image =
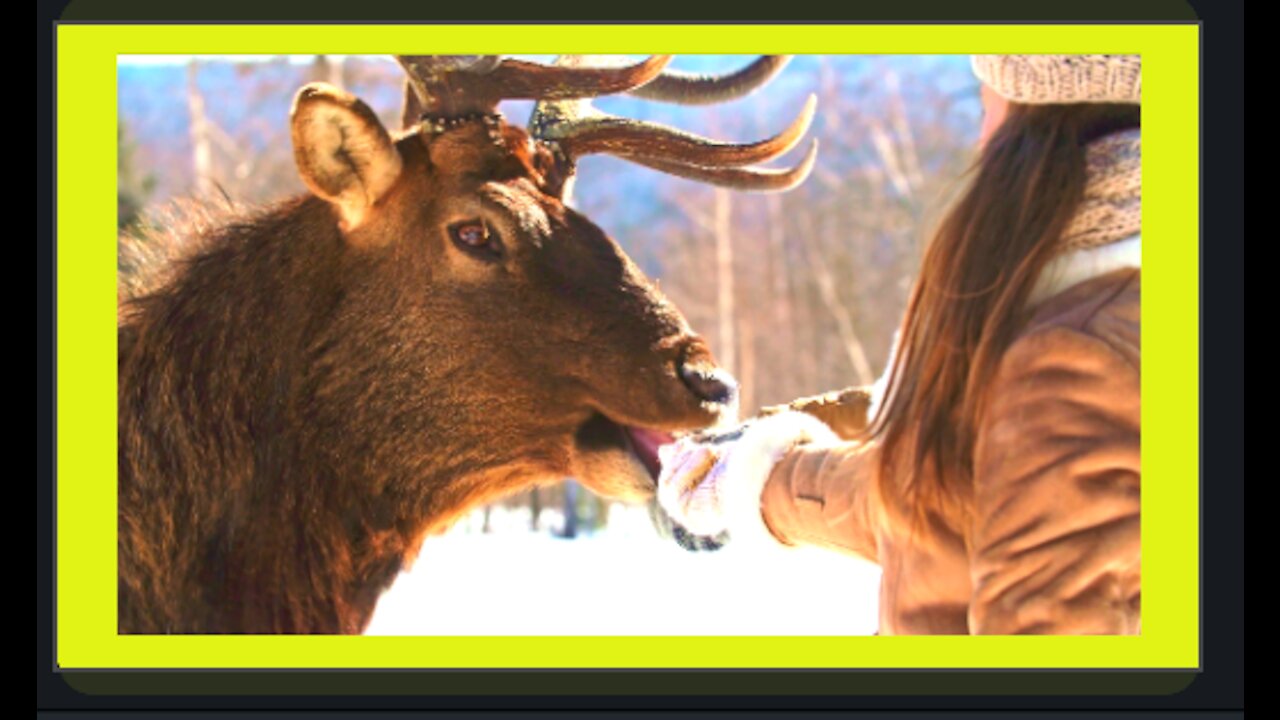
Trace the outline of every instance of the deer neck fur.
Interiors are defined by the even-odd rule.
[[[549,477],[547,470],[565,464],[556,442],[506,443],[484,407],[474,407],[446,381],[422,383],[403,367],[385,374],[358,359],[359,344],[337,342],[360,318],[343,318],[342,241],[319,202],[305,201],[227,228],[187,259],[186,269],[157,291],[140,299],[120,331],[119,439],[142,449],[120,457],[121,621],[148,631],[350,633],[363,631],[378,600],[426,535],[451,523],[463,509]],[[125,576],[156,578],[173,607],[135,608]],[[364,328],[366,341],[400,342],[391,328]],[[436,376],[444,379],[455,370],[441,351]],[[152,566],[141,573],[124,573],[125,562]],[[351,433],[368,422],[368,433]]]

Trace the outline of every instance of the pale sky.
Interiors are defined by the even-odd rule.
[[[154,54],[152,55],[119,55],[117,59],[119,65],[172,65],[185,64],[192,59],[210,61],[248,62],[262,62],[277,59],[281,55],[168,55]],[[301,64],[309,63],[314,59],[315,55],[286,55],[291,62]],[[346,55],[330,55],[334,59],[343,59]]]

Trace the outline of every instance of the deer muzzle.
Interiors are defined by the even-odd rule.
[[[738,384],[735,378],[726,370],[718,366],[702,338],[695,335],[693,342],[685,346],[676,363],[676,371],[678,376],[688,390],[701,402],[721,406],[727,410],[736,405],[738,394]]]
[[[738,393],[738,383],[727,371],[702,361],[696,361],[691,363],[681,363],[677,369],[679,376],[689,390],[702,401],[722,405],[731,405],[736,401]]]

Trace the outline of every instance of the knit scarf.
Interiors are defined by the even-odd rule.
[[[1062,252],[1106,245],[1139,234],[1141,215],[1141,169],[1140,130],[1134,129],[1105,136],[1088,145],[1086,149],[1087,177],[1083,200],[1060,241]]]
[[[1141,173],[1140,134],[1137,129],[1105,136],[1086,147],[1086,184],[1082,201],[1060,241],[1058,254],[1046,264],[1026,301],[1033,306],[1077,283],[1126,267],[1141,267],[1140,223],[1141,219]]]

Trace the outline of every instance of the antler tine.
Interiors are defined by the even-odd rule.
[[[563,100],[587,98],[629,91],[649,82],[660,74],[673,59],[673,55],[656,55],[636,64],[610,68],[550,66],[515,60],[505,60],[489,77],[505,88],[502,98],[548,100]]]
[[[712,140],[657,123],[637,121],[609,115],[592,107],[589,100],[537,102],[528,127],[535,138],[554,144],[559,152],[564,176],[572,177],[576,158],[593,153],[607,153],[670,174],[741,190],[778,191],[793,188],[807,177],[816,161],[817,143],[812,144],[799,164],[786,170],[745,167],[777,157],[794,147],[808,130],[815,112],[817,98],[811,94],[798,116],[778,135],[755,143],[737,144]],[[677,93],[687,102],[710,102],[710,96],[739,97],[762,85],[786,63],[787,58],[765,57],[744,69],[726,76],[693,78],[687,75],[666,73],[631,94],[643,95],[656,83],[660,88],[648,96],[672,101]],[[583,67],[589,64],[608,66],[616,60],[590,56],[562,56],[556,60],[556,66]],[[683,87],[679,93],[672,88]]]
[[[502,99],[567,100],[628,91],[648,82],[660,74],[673,57],[667,55],[653,57],[625,67],[589,68],[549,66],[493,56],[395,56],[405,69],[423,112],[434,115],[451,116],[493,112]]]
[[[707,167],[645,157],[624,156],[630,161],[672,175],[742,191],[767,192],[779,192],[789,190],[801,184],[811,172],[816,162],[819,140],[813,139],[801,162],[791,168],[783,169],[736,167]]]
[[[667,70],[652,81],[631,91],[634,96],[657,101],[688,105],[701,105],[721,103],[744,97],[766,84],[786,66],[793,56],[782,55],[774,56],[765,55],[739,70],[722,75],[703,75]]]
[[[502,58],[498,55],[490,55],[488,56],[479,56],[475,62],[460,69],[464,72],[479,74],[487,74],[497,69],[502,64]]]
[[[816,107],[816,96],[810,95],[801,112],[785,130],[770,138],[752,143],[737,144],[713,140],[657,123],[627,119],[596,112],[577,112],[578,117],[567,122],[551,123],[541,129],[543,139],[557,140],[566,154],[572,157],[598,153],[606,153],[635,159],[641,157],[683,165],[697,165],[707,167],[739,167],[767,161],[786,153],[802,139],[813,119]]]

